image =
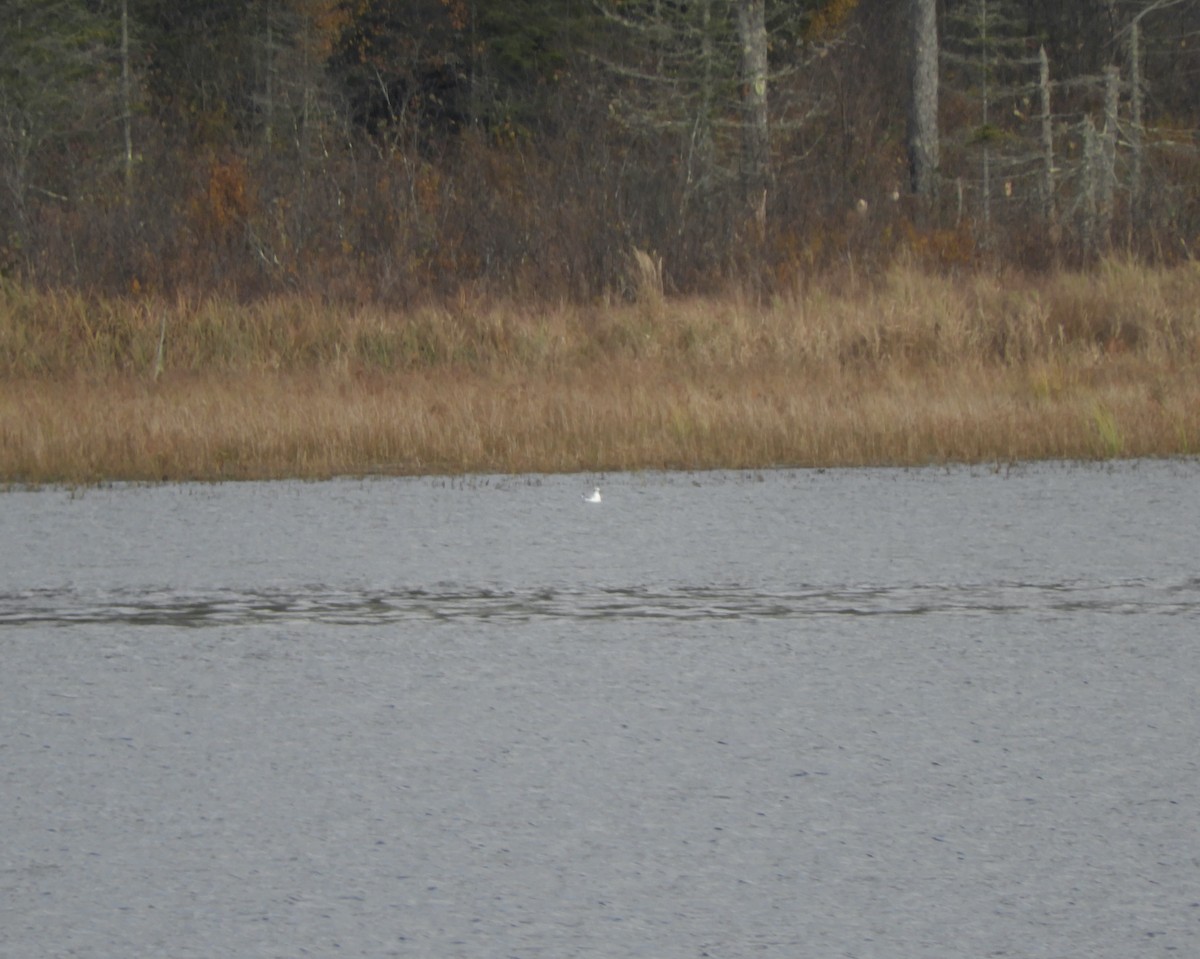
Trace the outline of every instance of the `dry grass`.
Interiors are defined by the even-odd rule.
[[[737,297],[681,301],[647,296],[630,305],[541,307],[461,302],[399,314],[371,305],[350,309],[297,298],[264,301],[243,308],[226,302],[97,302],[70,295],[11,291],[0,295],[0,479],[22,483],[237,478],[383,473],[499,472],[881,464],[1193,454],[1200,444],[1200,269],[1157,270],[1111,262],[1096,272],[1039,278],[985,275],[950,280],[899,268],[875,284],[820,284],[761,308]],[[156,376],[164,320],[163,373]]]

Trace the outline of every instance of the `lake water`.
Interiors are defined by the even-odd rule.
[[[346,481],[9,492],[0,497],[0,956],[205,959],[268,957],[860,957],[864,958],[1200,956],[1200,496],[1200,461],[981,468]],[[604,503],[581,501],[599,481]]]

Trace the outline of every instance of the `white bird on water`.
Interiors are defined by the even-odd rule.
[[[599,487],[595,487],[593,491],[590,495],[584,495],[583,498],[586,502],[593,503],[600,503],[602,500],[601,493]]]

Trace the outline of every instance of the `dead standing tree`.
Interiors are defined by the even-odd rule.
[[[939,47],[936,11],[936,0],[910,0],[909,19],[910,87],[908,101],[907,143],[912,191],[926,207],[936,198],[939,157],[938,105],[939,101]]]
[[[1142,231],[1147,224],[1145,181],[1147,167],[1146,134],[1144,111],[1146,87],[1143,65],[1144,21],[1150,16],[1184,4],[1190,0],[1148,0],[1131,18],[1127,26],[1116,39],[1125,41],[1129,80],[1129,119],[1127,141],[1130,155],[1129,176],[1129,233],[1131,238]]]
[[[1034,79],[1034,70],[1041,70],[1040,56],[1031,56],[1011,6],[1003,0],[973,0],[948,21],[941,55],[947,71],[946,88],[954,99],[955,110],[976,121],[957,130],[951,141],[956,148],[951,164],[960,192],[959,218],[969,215],[976,225],[977,240],[983,248],[995,247],[1004,227],[1027,216],[1029,206],[1044,189],[1044,143],[1039,145],[1031,116],[1040,81]]]
[[[615,123],[655,161],[655,167],[627,173],[627,182],[640,175],[642,184],[656,184],[646,202],[632,204],[642,222],[630,229],[630,244],[687,248],[692,259],[712,264],[738,262],[754,271],[760,249],[770,231],[769,214],[779,159],[775,141],[780,131],[794,132],[820,111],[816,95],[797,79],[839,40],[851,5],[843,1],[768,4],[765,0],[700,0],[691,4],[666,0],[596,0],[609,33],[598,38],[593,54],[614,79],[609,111]],[[676,174],[667,191],[662,189],[664,169]],[[651,224],[649,211],[656,211],[659,222]]]
[[[739,39],[742,53],[743,154],[742,177],[745,196],[756,227],[756,238],[761,244],[766,232],[767,195],[770,179],[770,134],[768,104],[768,45],[764,0],[738,0],[736,13]]]
[[[626,159],[620,172],[621,208],[627,212],[619,227],[629,245],[665,251],[678,268],[680,260],[712,259],[713,253],[706,248],[715,238],[721,200],[732,178],[727,159],[733,154],[727,113],[730,88],[737,82],[730,66],[738,60],[727,0],[703,0],[692,5],[660,0],[636,0],[626,3],[598,0],[597,7],[607,28],[593,35],[590,52],[611,78],[607,113],[617,135],[627,145],[621,150]]]

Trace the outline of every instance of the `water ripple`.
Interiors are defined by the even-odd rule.
[[[447,584],[428,587],[385,589],[343,589],[321,586],[186,591],[167,589],[80,590],[69,587],[0,593],[0,626],[107,624],[186,627],[295,622],[365,625],[415,621],[528,621],[538,619],[590,620],[595,619],[742,620],[818,617],[926,615],[999,615],[1019,613],[1194,614],[1200,607],[1200,578],[1168,583],[1137,580],[1102,582],[803,586],[792,590],[768,591],[734,585],[653,587],[619,586],[588,588],[549,586],[527,589]]]

